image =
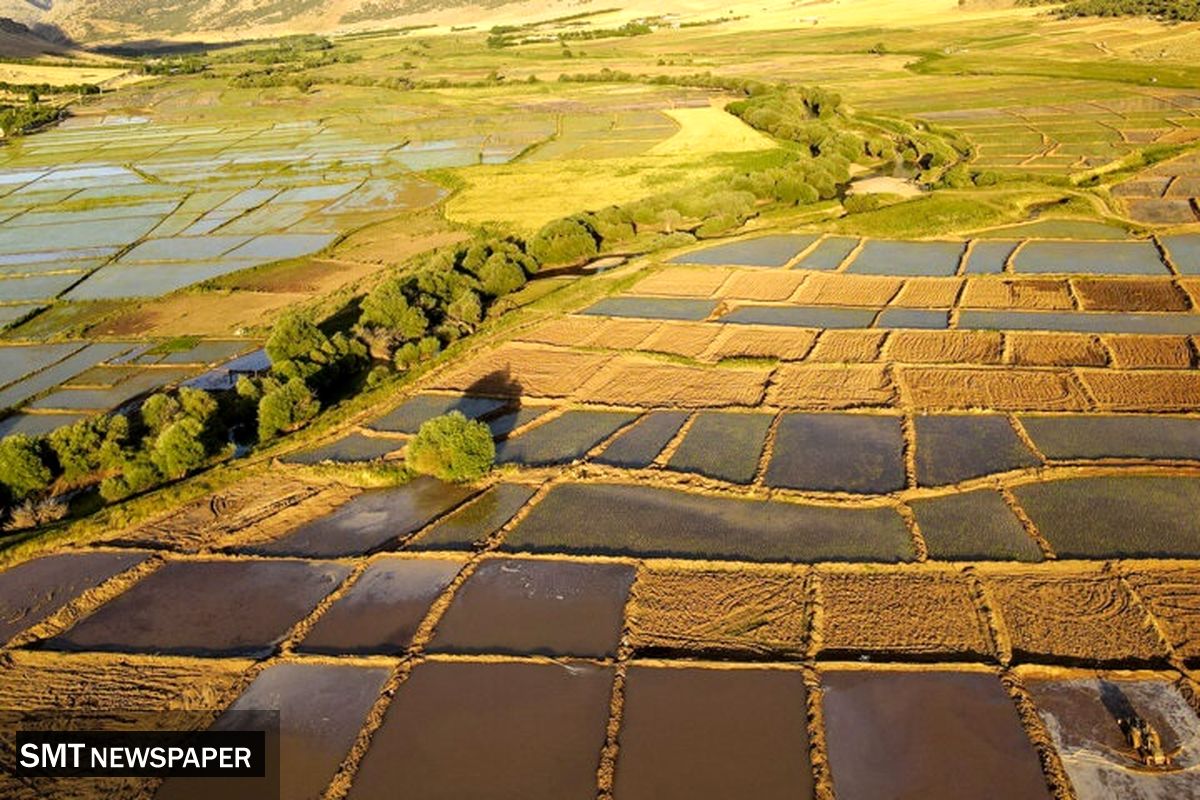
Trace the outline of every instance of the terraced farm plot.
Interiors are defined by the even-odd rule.
[[[1000,560],[1007,561],[1041,561],[1043,556],[1042,550],[998,491],[991,489],[979,489],[971,491],[912,501],[911,505],[930,559],[954,561]]]
[[[496,458],[498,463],[517,463],[527,466],[545,466],[567,463],[578,459],[623,427],[637,419],[637,414],[613,412],[569,411],[564,414],[525,433],[501,442],[497,447]]]
[[[768,485],[792,488],[841,492],[861,492],[883,494],[903,488],[906,482],[902,459],[903,439],[900,418],[851,414],[784,414],[779,422],[772,458],[764,478]]]
[[[919,415],[915,417],[916,445],[916,475],[918,484],[932,486],[952,484],[994,473],[1036,466],[1040,461],[1019,437],[1007,418],[1001,415],[988,414],[964,415]]]
[[[754,479],[767,433],[772,421],[771,415],[716,412],[701,412],[696,416],[687,433],[668,461],[668,467],[678,471],[698,473],[715,479],[744,484],[749,483]]]
[[[535,489],[526,485],[505,483],[496,485],[412,539],[405,547],[410,550],[469,549],[484,541],[512,519],[534,494]]]
[[[965,247],[962,242],[892,242],[868,240],[847,268],[851,273],[894,275],[930,275],[950,276],[957,272]]]
[[[1200,459],[1200,418],[1142,415],[1074,416],[1049,415],[1045,416],[1023,415],[1018,419],[1036,446],[1047,458],[1062,460],[1123,458],[1132,459]]]
[[[621,433],[594,459],[596,462],[624,468],[643,468],[652,464],[669,442],[673,440],[689,416],[686,412],[653,412],[642,417],[637,423]]]
[[[750,267],[784,267],[819,238],[812,235],[778,235],[755,238],[709,247],[673,258],[670,263],[723,265]]]
[[[458,411],[471,419],[489,415],[501,408],[505,402],[490,398],[475,398],[458,395],[422,394],[407,401],[389,413],[369,423],[369,427],[382,431],[410,434],[415,434],[424,422],[452,411]]]
[[[314,465],[328,462],[337,463],[378,461],[404,447],[403,440],[352,433],[334,442],[313,449],[286,455],[281,460],[288,463]]]

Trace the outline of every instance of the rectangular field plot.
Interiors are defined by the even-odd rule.
[[[803,800],[814,796],[806,718],[806,690],[803,673],[792,670],[738,669],[645,666],[635,663],[628,672],[613,796],[629,800],[697,800],[701,798],[754,798],[758,800]]]
[[[903,438],[900,417],[855,414],[784,414],[777,430],[774,450],[766,475],[766,483],[771,486],[841,492],[887,493],[905,487],[905,474],[902,456]]]
[[[8,385],[49,366],[76,352],[83,347],[83,343],[72,342],[59,344],[0,346],[0,386]]]
[[[348,797],[352,800],[385,800],[396,797],[396,786],[404,786],[404,797],[418,800],[461,798],[521,798],[525,800],[593,800],[596,794],[596,774],[606,735],[612,680],[611,669],[582,663],[568,665],[521,663],[453,663],[432,661],[417,665],[397,693],[364,758]],[[472,759],[469,766],[463,765],[466,754]]]
[[[649,466],[676,435],[688,417],[688,412],[664,412],[648,413],[635,425],[623,432],[598,455],[593,460],[599,463],[626,468],[643,468]]]
[[[727,323],[769,325],[827,329],[834,328],[866,328],[871,326],[878,313],[878,309],[868,308],[817,307],[791,306],[742,306],[722,316],[719,321]]]
[[[588,411],[567,411],[563,415],[514,438],[506,439],[497,446],[496,463],[513,463],[528,466],[544,466],[567,463],[581,458],[591,449],[609,437],[620,428],[636,419],[638,415],[631,413]]]
[[[979,489],[934,498],[914,500],[910,503],[931,559],[953,561],[1002,560],[1037,562],[1044,558],[1040,548],[998,492],[992,489]]]
[[[321,616],[299,647],[300,651],[333,654],[402,653],[408,646],[430,607],[463,567],[463,561],[448,559],[415,559],[388,557],[373,562],[348,591]]]
[[[634,578],[634,567],[623,564],[605,564],[535,559],[490,559],[483,562],[458,591],[438,627],[429,649],[436,652],[595,657],[613,657],[621,634],[626,599]]]
[[[0,390],[0,408],[18,406],[36,395],[48,390],[98,364],[108,360],[132,349],[131,343],[91,343],[83,349],[44,369]]]
[[[267,655],[292,627],[345,578],[350,568],[340,564],[297,561],[189,561],[169,563],[46,644],[52,649],[92,651],[147,652],[202,656]]]
[[[956,273],[965,248],[965,242],[905,242],[868,240],[848,268],[850,273],[885,275],[905,275],[950,276]]]
[[[99,269],[65,295],[68,300],[118,299],[160,296],[191,285],[260,265],[263,261],[228,258],[213,262],[177,262],[143,263],[135,265],[111,264]]]
[[[916,439],[916,473],[918,484],[926,486],[947,485],[996,473],[1035,466],[1041,463],[1019,437],[1005,416],[993,414],[961,414],[957,415],[919,415],[915,417]]]
[[[201,261],[214,260],[250,240],[249,236],[210,235],[202,236],[159,238],[149,239],[138,245],[120,259],[121,263],[131,263],[175,261]]]
[[[978,309],[968,309],[960,312],[956,328],[980,330],[1023,330],[1106,333],[1165,334],[1200,334],[1200,314],[1174,312],[1154,313],[1100,312],[1008,311]]]
[[[410,541],[405,548],[409,550],[453,550],[470,549],[486,539],[510,521],[535,493],[533,486],[505,483],[496,485]]]
[[[761,267],[783,267],[818,239],[818,235],[774,235],[738,241],[693,251],[671,259],[668,263],[679,264],[698,264]]]
[[[1134,242],[1067,242],[1031,241],[1025,243],[1012,258],[1013,268],[1017,273],[1052,274],[1127,274],[1160,275],[1165,273],[1166,269],[1154,244],[1148,241]]]
[[[0,420],[0,438],[12,435],[20,434],[33,437],[42,436],[86,418],[88,414],[25,414],[17,413]]]
[[[31,403],[28,408],[39,410],[93,410],[102,411],[116,408],[142,395],[162,387],[176,383],[192,374],[191,370],[184,368],[150,368],[137,371],[129,377],[109,389],[62,388]]]
[[[584,310],[581,314],[617,317],[680,320],[702,320],[707,318],[717,306],[717,302],[709,300],[664,298],[644,298],[625,296],[604,299]]]
[[[286,463],[304,464],[313,465],[327,462],[345,463],[377,461],[401,449],[405,444],[403,440],[377,436],[369,436],[354,432],[331,443],[315,448],[285,455],[280,459]]]
[[[470,496],[473,491],[463,487],[441,483],[431,478],[421,477],[401,487],[368,491],[356,497],[332,513],[308,523],[274,541],[245,547],[244,551],[264,554],[333,557],[369,553],[418,530],[437,517],[455,507]]]
[[[768,414],[748,414],[725,412],[700,412],[689,431],[670,459],[668,467],[673,470],[696,473],[710,477],[735,483],[748,484],[754,479],[768,429],[774,416]]]
[[[55,274],[0,278],[0,298],[10,301],[49,300],[56,297],[81,279],[82,275],[77,273]]]
[[[820,270],[825,271],[837,269],[851,252],[858,246],[859,242],[858,238],[830,236],[823,239],[807,254],[800,261],[794,268],[808,270]]]
[[[1180,273],[1188,275],[1200,275],[1200,235],[1193,235],[1162,236],[1162,242],[1172,262]]]
[[[911,538],[900,516],[891,508],[846,508],[714,497],[648,487],[595,484],[573,484],[555,487],[507,537],[503,546],[509,550],[740,559],[755,561],[899,561],[913,558]]]
[[[382,417],[367,424],[371,428],[382,431],[415,434],[423,423],[433,418],[456,410],[472,419],[487,415],[496,411],[504,405],[504,401],[488,398],[474,398],[461,395],[425,394],[416,396]]]
[[[1065,459],[1143,458],[1150,459],[1200,459],[1200,419],[1144,415],[1080,416],[1043,415],[1020,416],[1020,421],[1038,449],[1050,459]]]
[[[1014,704],[994,674],[983,672],[860,670],[840,670],[822,672],[822,702],[829,761],[835,793],[839,800],[877,800],[883,797],[919,797],[923,800],[959,800],[963,798],[1004,798],[1008,800],[1048,800],[1051,796],[1040,768],[1038,754],[1024,732]],[[959,768],[970,763],[969,771]]]

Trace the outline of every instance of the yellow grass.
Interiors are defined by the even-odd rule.
[[[650,149],[650,155],[706,155],[714,153],[743,152],[772,149],[777,145],[768,137],[751,128],[739,119],[727,113],[719,105],[699,108],[672,109],[664,111],[680,125],[680,130],[674,135]]]
[[[88,66],[71,67],[30,64],[2,63],[0,67],[0,81],[19,84],[38,84],[45,83],[57,86],[82,83],[101,84],[124,75],[128,71],[123,69]]]

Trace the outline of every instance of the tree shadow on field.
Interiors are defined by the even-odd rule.
[[[484,396],[500,398],[512,401],[509,406],[520,407],[523,390],[523,386],[512,374],[508,366],[494,371],[478,379],[465,389],[465,394],[472,396]]]

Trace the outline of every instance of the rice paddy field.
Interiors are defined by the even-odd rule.
[[[88,103],[62,125],[0,147],[0,408],[0,433],[36,433],[133,402],[158,386],[218,384],[264,368],[263,335],[282,308],[333,309],[366,293],[382,269],[486,227],[523,236],[550,218],[633,200],[776,157],[789,147],[722,111],[728,93],[629,80],[556,81],[558,73],[720,74],[828,84],[858,111],[952,128],[972,142],[971,168],[1004,176],[972,186],[927,186],[879,209],[849,212],[840,199],[760,214],[732,234],[552,272],[426,368],[351,400],[273,448],[0,552],[0,709],[195,713],[204,727],[245,709],[282,713],[282,798],[695,799],[699,798],[1172,800],[1200,795],[1200,225],[1195,212],[1200,74],[1190,60],[1200,29],[1134,20],[1057,21],[1022,10],[970,11],[935,24],[697,26],[634,37],[487,47],[480,33],[426,38],[399,33],[334,41],[361,61],[310,68],[314,87],[229,88],[231,68],[140,83]],[[454,410],[486,424],[496,443],[496,469],[472,484],[396,479],[422,423]],[[63,787],[3,774],[4,797],[54,797]],[[398,73],[447,85],[403,89],[369,83]],[[150,798],[172,787],[134,780],[122,796]]]

